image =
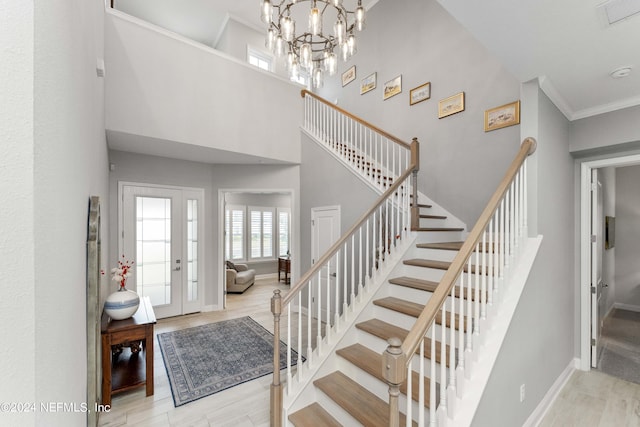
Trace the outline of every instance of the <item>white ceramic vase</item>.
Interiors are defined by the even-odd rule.
[[[122,288],[106,297],[104,308],[107,315],[113,320],[122,320],[131,317],[138,309],[140,302],[138,294],[125,288]]]

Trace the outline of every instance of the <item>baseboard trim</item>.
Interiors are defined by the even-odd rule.
[[[640,312],[640,306],[636,305],[621,303],[616,302],[615,304],[614,302],[613,308],[631,311],[638,312]]]
[[[534,427],[538,426],[556,399],[558,395],[566,384],[574,371],[575,371],[580,364],[580,360],[574,357],[553,384],[535,409],[531,414],[523,425],[523,427]]]
[[[256,275],[255,278],[256,280],[265,279],[275,279],[279,276],[278,275],[277,273],[266,273],[268,274],[264,274]]]

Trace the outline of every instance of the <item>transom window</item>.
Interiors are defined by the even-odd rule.
[[[247,59],[250,64],[255,66],[266,71],[274,71],[274,58],[268,54],[260,51],[251,47],[248,47],[247,52]]]

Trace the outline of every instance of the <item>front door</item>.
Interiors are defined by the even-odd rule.
[[[591,216],[591,313],[591,366],[596,368],[598,364],[598,359],[601,335],[603,311],[601,307],[603,297],[602,262],[604,243],[603,195],[601,182],[598,178],[598,169],[592,169]]]
[[[312,283],[312,316],[318,318],[323,319],[332,325],[336,312],[337,303],[339,303],[339,297],[342,293],[340,289],[336,289],[336,283],[341,283],[337,276],[337,264],[335,258],[321,269],[318,279]],[[337,241],[340,236],[340,207],[321,207],[312,209],[312,263],[316,263],[333,244]]]
[[[162,318],[200,311],[203,299],[201,255],[202,249],[203,190],[121,185],[122,212],[121,231],[122,253],[126,259],[134,260],[134,273],[127,283],[128,288],[135,291],[142,297],[149,297],[157,317]]]

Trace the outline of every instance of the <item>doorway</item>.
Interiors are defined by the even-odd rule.
[[[599,336],[601,329],[602,319],[606,314],[604,309],[608,291],[606,281],[598,282],[598,256],[594,249],[603,246],[602,235],[599,239],[597,235],[602,232],[601,227],[604,223],[604,218],[595,218],[606,214],[597,214],[597,192],[598,188],[597,177],[594,183],[594,174],[598,173],[598,169],[631,166],[640,164],[640,154],[630,155],[626,154],[604,159],[592,160],[584,160],[579,163],[580,171],[580,282],[580,369],[587,370],[597,366],[599,353]]]
[[[204,270],[203,266],[204,228],[204,190],[194,188],[153,186],[145,184],[119,183],[119,198],[121,205],[119,216],[119,251],[125,259],[134,261],[135,273],[128,281],[128,286],[142,297],[149,297],[157,318],[163,318],[201,311],[204,298]]]

